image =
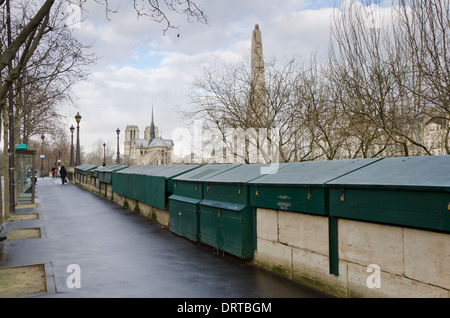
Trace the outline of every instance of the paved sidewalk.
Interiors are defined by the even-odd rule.
[[[229,256],[216,255],[211,249],[194,243],[171,233],[168,229],[153,221],[125,209],[110,201],[70,184],[61,185],[60,179],[38,179],[36,190],[39,207],[16,210],[15,214],[38,213],[40,219],[12,222],[11,229],[40,227],[41,231],[41,238],[0,242],[0,268],[37,264],[46,264],[47,283],[50,289],[48,293],[37,297],[141,297],[164,298],[291,298],[322,297],[322,295],[293,282],[277,276],[255,266]],[[68,266],[74,264],[79,266],[80,288],[69,288],[67,280],[74,273]]]

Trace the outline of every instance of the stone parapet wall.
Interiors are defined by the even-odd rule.
[[[328,217],[265,209],[257,209],[257,249],[253,262],[285,277],[339,297],[450,297],[450,234],[343,219],[338,219],[339,261],[339,276],[329,274]]]
[[[164,226],[169,226],[169,210],[162,210],[155,207],[150,206],[142,202],[133,199],[127,198],[116,193],[113,193],[113,198],[114,202],[124,207],[129,210],[142,215],[159,223]]]

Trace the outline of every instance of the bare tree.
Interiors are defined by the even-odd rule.
[[[395,12],[397,25],[394,31],[396,36],[397,52],[407,59],[405,76],[408,80],[398,83],[400,87],[411,95],[410,100],[413,100],[418,107],[422,107],[426,122],[429,117],[438,121],[443,131],[442,138],[442,143],[447,154],[450,154],[450,144],[449,140],[450,128],[450,2],[443,0],[428,0],[424,1],[414,0],[400,0]]]
[[[51,8],[55,1],[47,0],[39,9],[36,13],[16,36],[11,43],[3,44],[0,53],[0,70],[2,79],[2,83],[0,87],[0,111],[6,104],[6,97],[14,81],[19,77],[22,70],[28,62],[36,50],[43,36],[51,30],[49,27],[50,13]],[[1,1],[0,5],[6,2],[2,9],[8,11],[9,9],[9,0]],[[9,19],[10,15],[9,12],[3,12],[4,19]],[[5,21],[1,30],[4,35],[7,30]],[[14,60],[16,60],[16,64],[12,65]]]
[[[55,22],[58,18],[61,19],[57,13],[61,8],[65,9],[64,5],[72,4],[83,8],[84,0],[71,1],[65,0],[47,0],[41,4],[34,4],[35,8],[28,13],[22,29],[15,36],[11,43],[0,48],[0,71],[2,79],[2,83],[0,87],[0,111],[6,104],[6,97],[12,84],[20,75],[22,71],[37,48],[44,35],[52,31],[52,21]],[[185,15],[189,19],[195,19],[200,22],[207,23],[207,17],[203,10],[193,0],[160,0],[136,1],[133,1],[134,8],[139,16],[146,16],[160,23],[164,23],[164,30],[175,27],[171,23],[167,13],[171,11],[176,13]],[[111,8],[108,0],[94,0],[101,5],[104,5],[107,17],[111,13],[118,12]],[[0,7],[5,11],[9,0],[0,0]],[[11,64],[14,59],[17,63],[8,71],[6,70]],[[6,32],[5,22],[3,23],[1,33]],[[52,12],[57,12],[53,16],[53,20],[51,17]],[[3,18],[7,13],[3,12]]]
[[[202,119],[205,125],[214,134],[206,143],[217,142],[236,153],[236,140],[230,137],[230,129],[244,134],[245,144],[240,147],[244,149],[253,146],[264,156],[263,162],[270,162],[276,150],[278,161],[283,162],[307,158],[311,153],[312,142],[305,142],[308,131],[303,113],[300,109],[303,105],[300,100],[303,96],[298,88],[303,70],[293,58],[282,65],[274,60],[265,62],[265,110],[262,114],[260,106],[253,103],[252,90],[255,85],[251,72],[251,67],[246,63],[235,65],[225,65],[222,69],[216,68],[205,68],[202,78],[197,78],[193,85],[192,101],[195,106],[195,110],[183,114],[186,119]],[[263,137],[272,148],[266,151],[264,142],[261,142],[260,134],[263,128],[267,133]],[[244,162],[249,162],[249,153],[241,152],[244,157]],[[253,113],[259,114],[257,118],[248,115]],[[272,155],[267,154],[272,150]]]
[[[303,73],[298,88],[301,92],[299,99],[302,106],[299,110],[304,114],[304,120],[310,133],[310,138],[314,145],[311,159],[315,160],[323,157],[328,160],[339,158],[345,141],[348,137],[340,108],[331,85],[327,78],[323,69],[320,69],[316,59],[311,58],[308,69]]]
[[[158,23],[162,23],[164,32],[171,28],[177,28],[172,23],[168,15],[169,12],[174,12],[177,14],[184,15],[190,21],[194,20],[201,23],[207,24],[208,20],[206,15],[202,8],[197,5],[193,0],[146,0],[148,1],[143,0],[137,1],[138,0],[133,0],[133,5],[139,17],[140,16],[146,16]],[[107,0],[102,1],[107,4]]]
[[[63,122],[58,109],[62,103],[67,103],[72,101],[71,87],[78,82],[85,79],[89,72],[89,67],[98,60],[94,54],[87,54],[86,51],[89,47],[82,44],[72,35],[72,29],[66,27],[63,20],[53,22],[52,32],[42,39],[40,45],[24,68],[16,82],[14,91],[15,93],[16,119],[18,131],[15,142],[26,143],[35,135],[43,133],[55,136],[65,132],[62,126]],[[24,23],[23,19],[16,22],[18,28]],[[25,2],[23,10],[25,13],[27,4]]]
[[[405,43],[399,40],[399,33],[394,31],[395,23],[386,22],[380,14],[377,26],[368,23],[368,11],[373,10],[372,1],[363,4],[351,1],[346,3],[348,7],[341,7],[338,14],[332,20],[332,36],[333,44],[330,51],[330,72],[332,80],[342,88],[344,93],[342,101],[343,108],[347,113],[355,115],[358,123],[367,123],[369,129],[359,129],[360,133],[371,131],[374,138],[367,138],[360,135],[359,140],[371,140],[384,143],[383,148],[388,149],[392,154],[396,154],[395,145],[399,145],[403,155],[419,154],[419,149],[430,156],[431,150],[423,139],[423,119],[426,111],[423,104],[414,92],[421,91],[424,87],[417,73],[411,77],[411,67],[415,64],[410,51],[406,52],[399,50]],[[412,87],[412,92],[405,88]],[[389,142],[395,143],[387,147]],[[384,136],[379,135],[381,130]]]
[[[106,160],[105,164],[108,165],[115,163],[115,153],[114,144],[109,142],[107,143],[101,140],[97,140],[95,145],[90,152],[87,153],[85,157],[86,162],[100,166],[102,166],[105,158]],[[105,146],[102,145],[105,144]]]

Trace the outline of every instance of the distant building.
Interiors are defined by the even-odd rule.
[[[428,148],[433,155],[446,155],[445,148],[445,138],[447,130],[446,126],[446,122],[443,118],[431,117],[426,121],[424,125],[423,132],[424,143]]]
[[[144,135],[144,139],[140,139],[138,126],[134,125],[127,125],[125,132],[124,151],[124,163],[130,165],[167,165],[172,163],[171,156],[174,144],[172,140],[160,138],[158,127],[156,127],[154,123],[153,108],[152,113],[151,124],[145,128]]]

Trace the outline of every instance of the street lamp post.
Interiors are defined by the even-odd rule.
[[[44,147],[44,141],[45,137],[43,133],[42,133],[41,137],[42,141],[41,150],[41,178],[45,177],[44,176],[44,168],[43,164],[44,156],[43,145]]]
[[[104,150],[104,155],[103,162],[103,166],[106,166],[106,155],[105,151],[106,143],[103,144]]]
[[[74,156],[73,139],[73,133],[75,129],[72,124],[70,128],[71,136],[71,141],[70,158],[70,166],[73,167],[74,165]]]
[[[82,117],[80,115],[78,111],[77,114],[75,117],[77,124],[77,136],[76,149],[76,153],[75,166],[79,166],[81,164],[80,155],[80,148],[79,131],[79,124]]]
[[[116,164],[120,164],[120,157],[119,142],[119,137],[120,131],[118,127],[116,131],[117,135],[117,153]]]

